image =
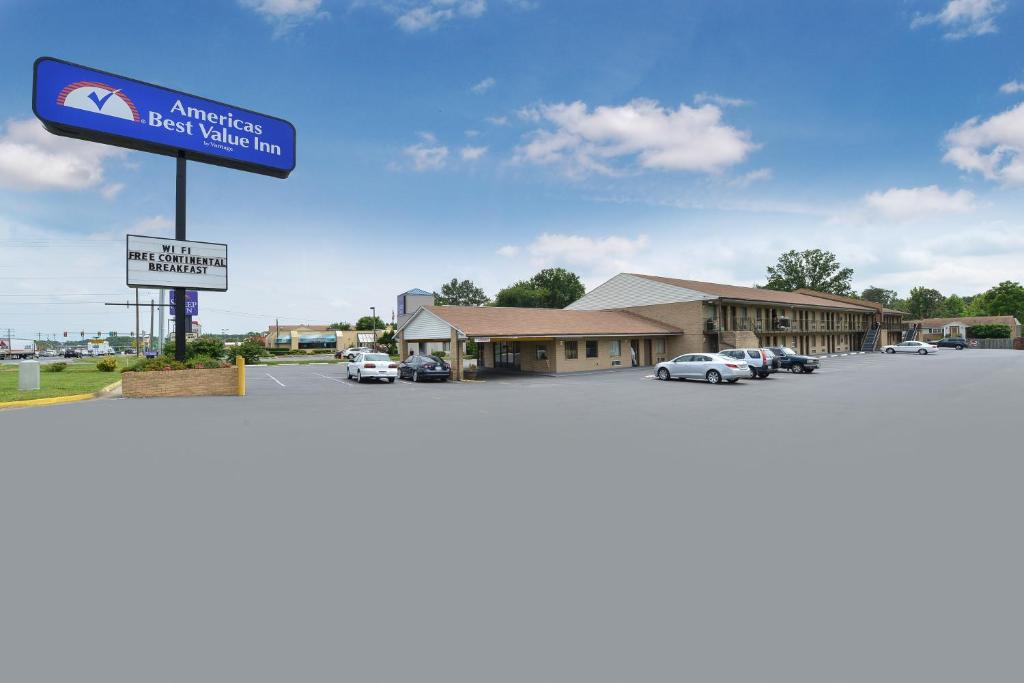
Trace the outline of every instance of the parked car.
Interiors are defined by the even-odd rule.
[[[719,354],[737,361],[744,361],[748,368],[749,376],[753,378],[767,378],[772,371],[771,364],[771,359],[765,349],[755,348],[746,348],[744,349],[727,349]]]
[[[781,367],[781,359],[769,348],[763,348],[760,350],[768,356],[769,372],[773,374],[779,371]]]
[[[71,348],[64,351],[64,358],[78,358],[82,357],[82,350],[80,349]]]
[[[399,378],[410,378],[414,382],[425,380],[434,380],[447,381],[451,375],[451,366],[436,356],[430,355],[414,355],[399,364]]]
[[[820,362],[818,358],[797,353],[789,347],[771,347],[771,351],[779,358],[782,369],[787,370],[793,373],[804,373],[808,374],[813,372],[820,367]]]
[[[957,350],[962,350],[968,346],[967,338],[959,337],[945,337],[934,342],[934,345],[941,348],[953,348]]]
[[[930,343],[918,341],[906,341],[894,345],[890,345],[883,347],[883,351],[890,354],[899,353],[916,353],[922,355],[926,355],[930,353],[936,353],[940,347]]]
[[[335,354],[335,357],[339,359],[346,359],[350,361],[354,360],[356,356],[362,353],[372,353],[373,349],[366,347],[349,347]]]
[[[398,363],[391,360],[389,355],[380,353],[359,353],[351,362],[346,365],[347,379],[355,379],[360,383],[368,379],[386,380],[390,383],[394,382],[398,375]]]
[[[59,355],[58,351],[54,349],[47,349],[42,352],[41,357],[58,357]]]
[[[718,354],[706,353],[685,354],[676,358],[657,364],[655,372],[659,380],[682,379],[702,379],[711,384],[717,384],[724,380],[729,383],[734,383],[740,379],[749,375],[750,370],[748,364],[744,361]]]

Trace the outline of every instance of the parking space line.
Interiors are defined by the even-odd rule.
[[[327,380],[334,381],[347,387],[347,381],[342,379],[329,376],[325,375],[321,373],[313,373],[322,378]]]
[[[268,372],[265,375],[275,382],[284,389],[285,385],[275,377]]]

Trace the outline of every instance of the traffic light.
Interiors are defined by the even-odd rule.
[[[63,333],[65,338],[69,337],[68,336],[68,332],[67,331],[63,331],[65,332]]]

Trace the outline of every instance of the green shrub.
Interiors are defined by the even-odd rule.
[[[206,357],[199,356],[186,360],[185,367],[189,369],[213,369],[226,367],[230,367],[230,364],[218,358]]]
[[[140,372],[161,371],[180,370],[185,368],[185,364],[175,360],[169,356],[159,356],[154,358],[146,359],[141,360],[125,368],[123,371],[128,372]]]
[[[1010,338],[1011,334],[1011,329],[1009,325],[997,324],[984,324],[968,327],[967,330],[967,336],[971,338],[984,339],[997,339]]]
[[[118,358],[104,358],[96,363],[96,370],[102,373],[112,373],[118,369]]]
[[[67,368],[68,364],[64,362],[56,362],[48,364],[42,366],[41,370],[45,372],[62,372]]]
[[[434,355],[438,358],[444,359],[446,357],[446,353],[442,350],[438,350],[430,353],[430,355]]]
[[[246,364],[256,364],[267,351],[257,339],[249,338],[236,346],[228,349],[228,359],[232,360],[238,356],[242,356],[245,360]]]
[[[190,359],[193,358],[209,358],[220,359],[225,356],[225,347],[224,342],[221,338],[210,335],[205,335],[188,342],[186,349],[186,357]]]

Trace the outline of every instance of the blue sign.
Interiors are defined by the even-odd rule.
[[[51,133],[172,156],[182,151],[188,159],[284,178],[295,168],[296,129],[288,121],[49,57],[41,57],[34,62],[33,111]]]
[[[198,290],[186,290],[185,315],[191,317],[195,317],[199,315],[198,302]],[[176,302],[174,289],[170,289],[169,309],[171,317],[175,317],[176,313],[175,304]]]

